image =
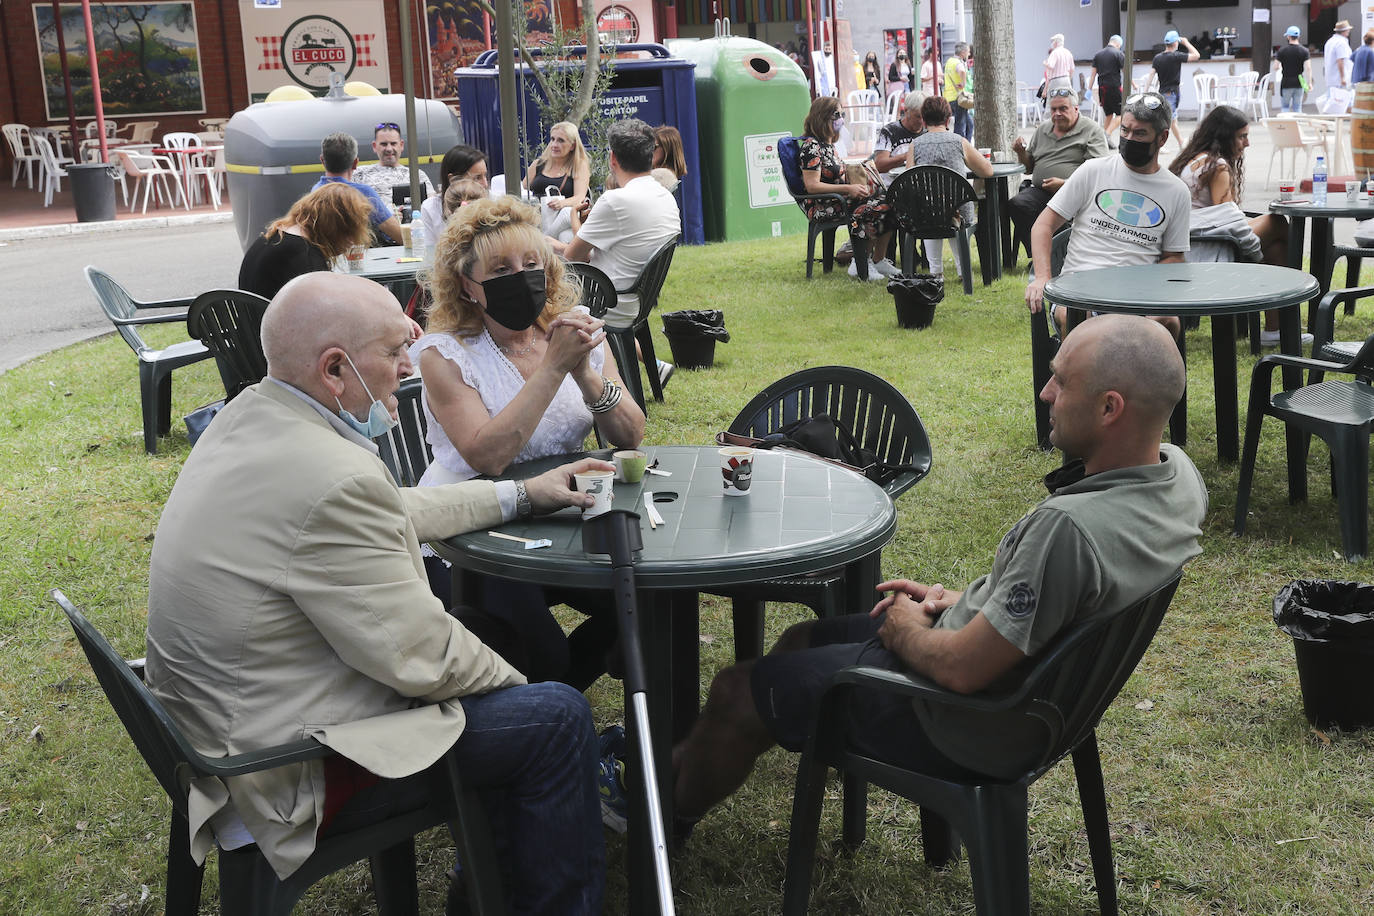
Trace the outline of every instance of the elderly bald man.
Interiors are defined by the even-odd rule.
[[[870,665],[923,675],[960,694],[1016,682],[1025,660],[1042,652],[1062,630],[1087,617],[1116,612],[1156,590],[1200,550],[1197,541],[1208,501],[1198,472],[1180,448],[1161,444],[1162,431],[1184,387],[1184,366],[1168,330],[1143,317],[1105,316],[1085,321],[1066,338],[1041,397],[1050,404],[1054,444],[1074,459],[1044,479],[1051,494],[1009,529],[996,548],[991,571],[961,592],[898,578],[876,586],[883,596],[870,612],[799,623],[785,632],[770,655],[722,670],[715,678],[703,713],[674,755],[678,833],[745,782],[756,758],[775,743],[800,751],[831,675],[842,667]],[[858,751],[898,764],[919,763],[923,770],[956,777],[1013,778],[1041,753],[1044,735],[1027,731],[1019,718],[995,713],[971,717],[879,691],[859,689],[850,700],[849,740]]]
[[[407,352],[409,322],[386,289],[362,278],[323,272],[300,276],[282,288],[265,313],[261,331],[269,375],[225,406],[187,460],[164,508],[151,556],[146,680],[201,753],[221,757],[312,736],[339,756],[224,780],[199,780],[191,787],[191,852],[199,863],[214,842],[227,851],[255,843],[278,876],[289,876],[312,854],[318,836],[351,829],[428,804],[425,769],[447,752],[469,781],[490,794],[495,830],[510,840],[502,862],[513,912],[600,913],[604,857],[596,784],[597,741],[586,700],[561,683],[526,685],[522,676],[449,614],[428,588],[419,543],[590,500],[569,488],[571,473],[606,463],[586,460],[522,482],[476,481],[424,489],[396,487],[369,438],[395,422],[397,385],[413,371]]]

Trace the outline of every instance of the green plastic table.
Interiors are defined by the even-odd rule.
[[[644,547],[635,558],[640,632],[648,678],[648,699],[663,810],[671,825],[671,746],[689,730],[699,705],[698,591],[845,566],[853,609],[869,609],[875,601],[880,552],[895,533],[896,515],[892,501],[880,487],[859,474],[798,453],[758,452],[749,495],[737,497],[724,496],[717,447],[649,446],[644,448],[671,477],[647,475],[641,484],[615,483],[614,506],[639,512]],[[610,558],[583,552],[580,510],[567,509],[527,522],[513,522],[494,530],[523,537],[552,540],[552,547],[528,550],[520,543],[478,531],[434,543],[436,551],[462,569],[519,581],[587,588],[607,587]],[[647,912],[652,903],[653,876],[644,803],[631,798],[630,912]],[[582,456],[569,454],[511,467],[502,478],[527,478]],[[651,529],[642,499],[645,490],[655,493],[664,524]],[[642,791],[632,779],[631,793]],[[626,726],[634,727],[627,708]]]
[[[1071,272],[1050,280],[1043,293],[1046,301],[1078,309],[1148,316],[1211,317],[1218,454],[1223,461],[1236,461],[1239,454],[1238,409],[1237,405],[1236,316],[1271,309],[1280,309],[1281,352],[1298,356],[1301,345],[1301,319],[1298,305],[1312,297],[1320,287],[1315,277],[1294,269],[1260,264],[1221,262],[1158,264]],[[1284,388],[1302,387],[1301,370],[1284,368]]]
[[[1286,201],[1278,200],[1270,202],[1270,212],[1287,217],[1290,224],[1288,240],[1288,267],[1301,270],[1303,262],[1303,252],[1306,222],[1311,221],[1311,234],[1309,270],[1319,281],[1319,287],[1309,302],[1308,319],[1308,331],[1314,331],[1316,311],[1321,299],[1329,290],[1334,263],[1333,252],[1334,241],[1332,221],[1338,218],[1347,218],[1359,220],[1374,218],[1374,201],[1361,200],[1351,203],[1344,193],[1331,192],[1324,206],[1318,206],[1309,198]]]
[[[1011,196],[1010,180],[1024,172],[1024,167],[1017,161],[1003,163],[993,163],[993,177],[986,180],[985,193],[980,203],[981,210],[978,231],[985,234],[989,256],[981,258],[984,286],[1001,278],[1004,269],[1013,270],[1016,264],[1010,221],[1009,200]],[[967,172],[969,178],[977,177]],[[980,254],[984,249],[980,242]]]
[[[399,260],[403,258],[420,257],[416,254],[407,254],[403,245],[368,248],[363,261],[364,268],[360,275],[385,285],[393,281],[414,280],[418,270],[428,266],[430,262],[426,260],[405,261]]]

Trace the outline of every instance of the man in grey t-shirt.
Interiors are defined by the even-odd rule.
[[[1056,636],[1078,621],[1121,610],[1157,589],[1200,550],[1197,543],[1208,500],[1199,473],[1181,449],[1160,443],[1163,429],[1184,387],[1184,365],[1169,332],[1145,317],[1103,316],[1084,322],[1065,339],[1041,397],[1051,406],[1052,442],[1074,460],[1045,479],[1051,495],[1013,526],[997,548],[991,571],[961,592],[901,579],[880,583],[878,590],[889,593],[870,612],[797,624],[784,633],[770,655],[724,669],[715,676],[703,713],[674,754],[678,833],[745,782],[756,758],[775,743],[799,751],[833,672],[858,663],[917,673],[961,694],[1014,684],[1024,671],[1020,663],[1043,652]],[[850,740],[859,751],[897,763],[918,763],[929,772],[1011,778],[1042,750],[1042,735],[1020,733],[1005,717],[936,716],[898,696],[861,688],[850,701]]]

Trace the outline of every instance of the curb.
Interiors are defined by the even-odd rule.
[[[234,219],[232,209],[220,212],[82,223],[69,223],[4,229],[0,229],[0,242],[18,241],[131,230],[151,229],[230,222]]]

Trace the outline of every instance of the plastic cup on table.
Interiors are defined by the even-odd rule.
[[[738,446],[727,446],[718,450],[721,464],[723,493],[728,496],[746,496],[751,488],[755,449]]]
[[[363,263],[366,252],[366,247],[362,245],[353,245],[348,248],[345,255],[347,265],[349,273],[362,273],[364,268]]]

